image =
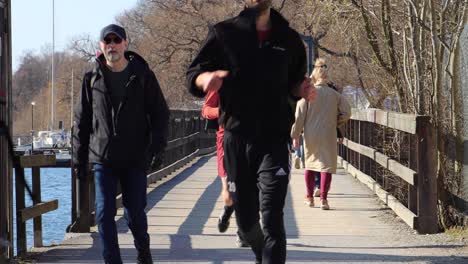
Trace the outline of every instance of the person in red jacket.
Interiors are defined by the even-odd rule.
[[[219,232],[224,233],[229,226],[230,222],[230,218],[234,210],[233,201],[231,196],[228,190],[227,174],[224,168],[223,160],[224,156],[223,142],[224,134],[224,128],[220,125],[217,131],[217,159],[218,175],[221,179],[222,183],[222,189],[221,194],[224,204],[223,211],[218,220],[218,228]],[[219,119],[219,97],[217,91],[211,91],[207,93],[202,109],[201,113],[203,118],[208,119]],[[241,237],[238,232],[237,245],[240,247],[246,247],[249,245]]]

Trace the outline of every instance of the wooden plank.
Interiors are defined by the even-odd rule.
[[[409,164],[411,169],[416,170],[417,170],[417,162],[418,158],[417,151],[417,147],[416,136],[414,135],[409,135]],[[412,185],[410,185],[408,189],[408,207],[413,213],[417,213],[417,190],[416,186]]]
[[[55,165],[56,161],[55,155],[31,155],[29,156],[22,156],[18,159],[20,159],[20,166],[24,168],[37,167],[41,167]]]
[[[387,156],[377,151],[376,150],[374,160],[378,163],[385,168],[389,167],[388,166],[388,160],[391,159]]]
[[[32,206],[23,209],[18,212],[19,219],[23,222],[27,221],[27,220],[41,215],[46,213],[57,209],[58,207],[58,201],[59,200],[55,199],[47,202],[42,202]]]
[[[377,110],[376,113],[375,119],[375,123],[384,126],[388,126],[388,113],[387,111]]]
[[[415,186],[416,180],[416,172],[408,168],[400,163],[373,149],[369,147],[359,144],[348,139],[344,140],[346,146],[352,150],[364,155],[374,160],[378,163],[383,167],[389,170],[410,184]]]
[[[417,115],[409,114],[405,114],[392,112],[388,112],[388,126],[392,128],[412,134],[416,134],[416,119]]]
[[[368,122],[375,123],[376,116],[376,112],[380,110],[378,109],[372,109],[360,110],[353,108],[352,110],[352,114],[351,118],[352,120],[363,121]]]
[[[402,204],[398,200],[398,199],[390,194],[386,191],[374,180],[369,176],[363,173],[350,164],[347,164],[347,171],[354,177],[363,183],[369,188],[390,208],[404,221],[412,228],[415,229],[418,225],[419,220],[417,216]],[[347,163],[347,162],[343,160],[343,163]]]
[[[418,159],[417,163],[418,171],[418,189],[417,193],[418,199],[418,216],[421,218],[417,229],[419,233],[436,233],[438,230],[437,195],[437,183],[436,160],[436,155],[434,150],[436,149],[435,136],[435,131],[431,123],[429,117],[418,117],[417,138],[417,150]]]
[[[352,120],[363,121],[367,121],[367,115],[365,111],[361,111],[356,109],[352,109],[352,113],[351,118]]]
[[[368,109],[366,112],[367,117],[366,120],[366,121],[371,123],[375,123],[376,119],[376,110],[378,109]]]
[[[169,141],[165,150],[167,151],[175,148],[186,144],[193,141],[194,140],[198,139],[200,132],[196,132],[192,134],[184,137],[179,138]]]
[[[375,153],[377,151],[371,148],[352,141],[347,139],[344,139],[345,145],[352,150],[357,152],[370,158],[373,159]]]
[[[406,132],[412,134],[416,134],[416,129],[417,119],[421,117],[417,115],[392,112],[376,109],[359,110],[353,109],[351,118],[352,120],[365,121],[382,125],[391,128]]]
[[[200,156],[210,154],[216,151],[217,151],[217,146],[213,146],[211,147],[203,148],[199,150],[198,155]]]
[[[416,172],[396,161],[392,159],[388,159],[388,169],[411,185],[415,185],[416,181]]]
[[[22,221],[21,222],[20,211],[25,208],[25,197],[24,174],[24,168],[15,169],[15,180],[16,202],[16,228],[17,250],[17,256],[24,256],[27,252],[26,228],[26,223]]]
[[[33,201],[33,205],[37,205],[41,199],[41,190],[40,171],[40,167],[32,167],[32,188],[36,199]],[[42,225],[42,219],[41,214],[33,219],[33,227],[34,237],[33,235],[34,241],[34,247],[41,247],[43,246]]]
[[[148,185],[157,181],[161,179],[165,176],[183,166],[198,155],[199,149],[196,150],[196,151],[180,160],[177,161],[162,169],[148,175],[147,178],[147,183]]]

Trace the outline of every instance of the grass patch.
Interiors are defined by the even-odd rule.
[[[453,227],[449,229],[444,232],[451,237],[455,239],[457,239],[468,240],[468,227]]]

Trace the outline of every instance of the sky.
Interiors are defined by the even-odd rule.
[[[100,29],[109,24],[115,22],[115,17],[126,9],[130,9],[135,6],[138,0],[55,0],[55,51],[61,51],[65,49],[72,37],[87,33],[98,39],[99,35]],[[13,70],[16,70],[19,65],[19,58],[27,51],[32,51],[39,52],[48,45],[52,47],[52,6],[53,0],[12,0],[12,56]]]

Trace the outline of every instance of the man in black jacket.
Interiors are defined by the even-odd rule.
[[[188,89],[193,95],[201,97],[208,91],[217,90],[220,97],[220,123],[225,127],[224,148],[225,153],[224,161],[227,172],[229,190],[233,196],[237,222],[242,236],[251,246],[256,258],[256,263],[285,263],[286,255],[286,237],[283,220],[283,212],[290,171],[290,131],[293,123],[296,101],[302,97],[312,101],[316,95],[316,89],[310,85],[310,79],[306,77],[306,57],[304,45],[298,33],[289,27],[289,23],[277,12],[271,8],[271,0],[245,0],[246,8],[239,16],[219,23],[210,29],[206,41],[187,71]],[[259,209],[262,215],[263,231],[259,223]]]
[[[75,109],[74,126],[74,150],[73,161],[79,177],[84,177],[85,169],[88,163],[92,163],[95,173],[96,205],[96,220],[103,245],[103,257],[106,263],[122,263],[118,241],[115,219],[116,211],[116,189],[118,180],[121,185],[125,217],[134,237],[135,246],[138,251],[138,263],[152,263],[146,213],[146,171],[148,157],[156,158],[164,149],[167,141],[168,121],[169,111],[156,77],[143,58],[133,52],[127,51],[128,45],[125,29],[112,23],[101,30],[100,41],[101,54],[97,59],[94,69],[84,75],[80,97]]]

